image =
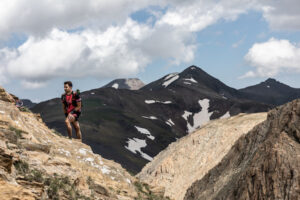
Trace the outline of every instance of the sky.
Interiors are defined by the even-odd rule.
[[[0,5],[0,85],[9,92],[21,98],[26,98],[35,102],[39,102],[58,97],[63,93],[63,82],[70,79],[73,83],[73,89],[79,89],[83,91],[98,88],[117,78],[139,78],[146,84],[156,80],[167,74],[174,72],[180,72],[191,65],[196,65],[231,87],[238,89],[259,83],[269,78],[273,78],[294,88],[300,88],[300,19],[300,1],[296,0],[180,0],[112,0],[108,1],[100,0],[1,0]]]

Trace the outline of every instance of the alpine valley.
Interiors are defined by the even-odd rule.
[[[269,79],[257,85],[238,90],[230,87],[208,74],[197,66],[190,66],[180,73],[168,74],[157,80],[141,87],[143,83],[137,79],[118,79],[103,87],[82,92],[81,96],[83,103],[82,114],[80,120],[80,124],[83,135],[83,143],[91,146],[92,150],[107,159],[113,160],[134,174],[140,172],[143,167],[170,144],[194,131],[211,120],[233,116],[243,113],[253,113],[266,112],[279,105],[300,97],[300,90],[288,86],[273,79]],[[40,113],[43,120],[47,126],[66,135],[62,106],[60,98],[56,98],[36,104],[31,110],[36,113]],[[140,87],[131,87],[135,85]]]

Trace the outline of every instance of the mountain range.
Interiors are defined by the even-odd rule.
[[[267,81],[258,85],[243,89],[237,90],[226,85],[219,80],[211,76],[201,69],[195,66],[190,66],[180,73],[174,73],[166,75],[159,79],[144,86],[137,90],[117,89],[114,87],[104,87],[82,92],[81,96],[83,100],[83,112],[80,120],[80,124],[83,135],[83,142],[91,146],[94,152],[101,154],[104,158],[113,160],[119,163],[125,168],[133,173],[137,173],[160,152],[164,149],[171,143],[201,127],[210,120],[221,118],[225,118],[236,115],[240,113],[250,113],[265,112],[286,101],[292,98],[299,98],[299,89],[291,88],[285,91],[284,95],[278,96],[283,88],[289,87],[281,83],[272,84]],[[32,109],[35,113],[40,113],[42,118],[49,127],[54,129],[66,135],[66,131],[61,103],[59,98],[55,98],[35,105]],[[258,95],[252,95],[255,90],[263,91]],[[265,87],[270,90],[264,91]],[[275,99],[277,101],[269,101]]]
[[[93,152],[91,147],[76,140],[64,137],[54,129],[49,129],[43,121],[40,114],[33,114],[27,109],[19,109],[14,104],[15,98],[0,87],[0,193],[1,199],[103,199],[110,200],[114,199],[125,200],[138,199],[161,200],[230,199],[236,200],[241,199],[249,200],[254,199],[299,199],[300,195],[300,128],[300,100],[297,99],[266,112],[254,113],[241,113],[231,117],[225,115],[216,120],[211,120],[173,142],[155,156],[152,161],[147,163],[137,175],[133,176],[119,164]],[[155,142],[154,136],[139,128],[135,128]],[[203,102],[210,103],[205,99],[200,100],[201,111],[207,108]],[[200,112],[200,119],[209,119],[207,113]]]

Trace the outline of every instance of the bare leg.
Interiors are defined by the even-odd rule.
[[[80,139],[81,141],[82,137],[82,136],[79,123],[78,121],[73,121],[72,123],[76,131],[77,140],[78,139]]]
[[[71,140],[72,137],[72,127],[70,122],[68,118],[66,118],[65,123],[67,127],[67,129],[68,135]]]

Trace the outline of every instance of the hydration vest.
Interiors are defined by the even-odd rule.
[[[76,95],[79,95],[77,93],[72,91],[72,105],[75,107],[77,107]],[[61,98],[62,101],[67,108],[68,106],[66,99],[66,94],[64,93]]]

